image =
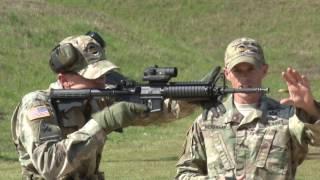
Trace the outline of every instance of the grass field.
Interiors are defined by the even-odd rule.
[[[10,140],[10,117],[14,107],[25,93],[38,89],[45,89],[55,78],[54,74],[48,69],[48,59],[50,51],[58,42],[67,36],[83,34],[90,30],[98,31],[107,42],[107,55],[109,59],[120,67],[123,73],[135,79],[140,80],[144,68],[156,64],[163,66],[174,66],[179,68],[179,75],[177,80],[195,80],[199,79],[214,66],[222,65],[225,47],[233,39],[243,36],[248,36],[259,40],[264,48],[266,58],[270,66],[270,72],[263,86],[272,88],[270,95],[278,99],[287,95],[278,93],[277,90],[286,86],[280,78],[280,73],[288,66],[297,68],[311,80],[315,98],[320,99],[320,67],[318,62],[320,43],[320,2],[315,0],[294,0],[290,1],[280,0],[257,1],[253,0],[242,1],[222,0],[150,0],[146,1],[136,0],[6,0],[0,0],[0,120],[0,165],[1,179],[20,179],[20,171],[15,150]],[[180,153],[186,131],[191,124],[196,114],[190,117],[168,124],[157,126],[127,128],[123,134],[112,133],[105,147],[101,168],[106,172],[107,179],[173,179],[175,172],[175,164]],[[319,149],[311,149],[312,153],[298,171],[297,179],[316,179],[320,176]]]

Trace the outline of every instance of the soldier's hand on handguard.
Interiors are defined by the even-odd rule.
[[[217,99],[218,100],[214,100],[206,102],[201,103],[201,105],[203,109],[202,116],[202,120],[211,120],[211,121],[215,118],[217,118],[226,112],[226,110],[224,106],[221,101]]]
[[[118,102],[109,107],[104,108],[102,111],[98,112],[93,115],[93,119],[107,132],[110,132],[116,129],[123,128],[129,126],[133,124],[135,120],[137,120],[142,117],[145,116],[148,111],[148,109],[146,105],[134,103],[126,102]]]
[[[209,119],[212,120],[215,118],[217,118],[224,113],[225,113],[226,110],[224,106],[221,101],[222,101],[222,97],[218,97],[214,99],[211,100],[213,101],[208,101],[202,102],[200,103],[202,108],[203,108],[202,119],[205,120]],[[201,82],[216,83],[219,78],[221,68],[219,65],[218,67],[212,68],[209,73],[208,73],[200,80]]]

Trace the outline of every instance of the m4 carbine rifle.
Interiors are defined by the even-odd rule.
[[[201,81],[185,82],[169,82],[171,78],[177,76],[177,68],[173,67],[161,67],[156,66],[145,69],[144,74],[143,81],[149,81],[145,84],[140,84],[130,81],[123,81],[114,88],[108,89],[51,89],[50,96],[51,103],[55,106],[59,105],[62,106],[68,106],[72,103],[86,99],[90,99],[100,97],[109,97],[118,101],[126,101],[145,104],[149,108],[150,112],[157,112],[162,110],[163,103],[164,99],[169,98],[173,100],[182,100],[194,102],[217,101],[219,97],[221,97],[226,94],[233,93],[265,93],[270,90],[267,88],[245,88],[235,89],[226,87],[224,77],[220,72],[221,67],[217,67],[211,75],[210,81],[206,82]],[[223,86],[217,86],[218,81],[223,76]]]

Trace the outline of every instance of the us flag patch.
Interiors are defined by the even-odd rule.
[[[29,110],[28,114],[28,118],[31,120],[39,119],[40,118],[49,117],[50,115],[50,113],[48,107],[44,106],[37,106],[39,107],[35,107]]]

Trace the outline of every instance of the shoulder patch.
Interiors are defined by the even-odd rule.
[[[38,107],[34,107],[29,110],[27,114],[28,114],[29,121],[30,120],[34,120],[42,118],[49,117],[51,116],[50,112],[47,106],[36,106]]]

